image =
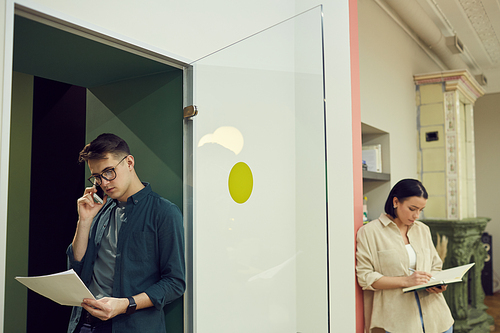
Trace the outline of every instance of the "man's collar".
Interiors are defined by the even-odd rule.
[[[132,203],[136,204],[138,203],[148,195],[152,190],[150,184],[146,182],[143,182],[144,188],[134,194],[127,199],[127,203],[131,202]]]
[[[150,184],[146,182],[142,182],[142,183],[144,186],[144,188],[134,194],[127,199],[127,204],[129,203],[136,204],[138,203],[148,195],[152,190]],[[111,199],[111,201],[118,201],[115,199]]]

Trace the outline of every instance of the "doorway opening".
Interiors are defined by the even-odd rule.
[[[87,167],[77,162],[78,154],[85,144],[101,133],[110,132],[117,134],[127,141],[136,160],[136,169],[141,180],[151,183],[153,190],[183,208],[183,185],[182,136],[183,130],[183,71],[186,64],[98,34],[23,7],[17,7],[14,22],[14,42],[9,172],[9,197],[7,227],[6,270],[4,332],[36,332],[41,326],[50,325],[54,331],[66,332],[70,308],[59,305],[26,289],[14,280],[15,276],[31,276],[49,274],[66,270],[66,249],[73,237],[77,219],[75,201],[84,192]],[[182,298],[165,307],[167,332],[183,332],[183,313]]]

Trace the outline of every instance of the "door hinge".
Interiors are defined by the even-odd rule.
[[[197,107],[195,105],[191,105],[186,107],[183,109],[184,114],[184,118],[190,118],[196,116],[198,113]]]

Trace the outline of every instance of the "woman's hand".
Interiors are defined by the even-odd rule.
[[[447,285],[443,285],[439,286],[425,289],[430,293],[434,293],[437,294],[441,293],[447,289]]]
[[[413,274],[407,277],[407,287],[411,287],[417,285],[428,283],[432,276],[431,274],[423,271],[415,271]]]

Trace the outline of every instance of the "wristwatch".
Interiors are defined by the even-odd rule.
[[[129,301],[129,303],[128,307],[126,311],[126,315],[130,315],[134,313],[136,311],[136,307],[137,307],[136,303],[133,297],[127,297]]]

